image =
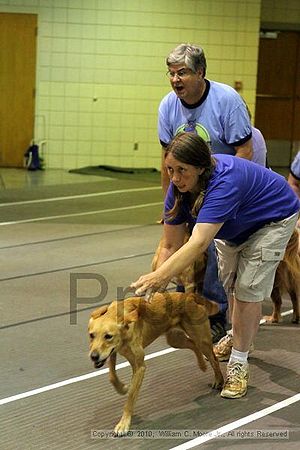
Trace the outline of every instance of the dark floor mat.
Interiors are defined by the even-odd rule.
[[[103,169],[109,171],[121,173],[150,173],[157,172],[157,169],[153,168],[135,168],[125,167],[106,165],[102,165],[98,166],[93,166],[99,169]]]
[[[76,169],[69,170],[70,173],[74,173],[105,177],[109,176],[109,177],[121,179],[128,179],[138,181],[144,181],[151,182],[155,183],[160,182],[160,172],[153,168],[125,168],[114,166],[102,166],[88,166]]]

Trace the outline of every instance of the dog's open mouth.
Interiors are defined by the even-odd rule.
[[[114,351],[115,349],[113,348],[110,353],[106,358],[100,360],[100,359],[94,362],[94,367],[97,369],[101,368],[106,362],[107,360],[111,355]]]
[[[97,369],[101,368],[105,363],[107,359],[106,357],[106,359],[99,361],[98,361],[94,363],[94,367]]]

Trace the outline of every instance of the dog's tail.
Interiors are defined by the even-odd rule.
[[[219,307],[217,303],[213,301],[209,300],[208,300],[199,294],[193,294],[194,299],[196,303],[201,305],[204,306],[207,312],[208,316],[211,316],[217,314],[219,311]]]
[[[299,232],[295,229],[287,245],[283,261],[283,263],[285,263],[294,279],[298,280],[299,279],[300,281],[300,265],[299,242]]]

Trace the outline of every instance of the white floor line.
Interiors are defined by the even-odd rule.
[[[219,428],[211,431],[207,433],[202,436],[172,448],[169,450],[187,450],[195,447],[204,443],[208,441],[219,437],[222,435],[252,422],[260,419],[292,404],[300,401],[300,393],[284,400],[264,409],[250,415],[237,420]]]
[[[6,398],[0,399],[0,406],[6,404],[22,399],[62,387],[82,381],[84,381],[108,373],[109,369],[105,368],[103,369],[86,374],[59,382],[35,389],[22,393],[11,396]],[[149,360],[179,350],[174,348],[170,347],[169,348],[153,353],[149,354],[145,356],[145,360]],[[129,366],[129,363],[126,361],[116,365],[116,369],[120,369]]]
[[[64,214],[60,215],[40,217],[13,221],[4,222],[0,222],[0,226],[16,225],[17,224],[28,223],[51,220],[60,219],[71,217],[75,217],[91,215],[96,214],[109,213],[117,211],[121,211],[148,207],[161,205],[164,203],[162,202],[157,202],[130,206],[115,208],[97,210],[79,213]]]
[[[12,206],[39,203],[58,201],[71,200],[75,199],[102,196],[118,194],[126,193],[139,192],[156,190],[160,190],[162,186],[150,186],[152,187],[136,188],[117,190],[102,192],[86,194],[80,194],[71,196],[67,196],[47,198],[31,200],[21,201],[6,203],[0,203],[0,207]]]

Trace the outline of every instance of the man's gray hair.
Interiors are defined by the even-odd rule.
[[[180,44],[167,56],[166,61],[167,66],[173,65],[184,64],[195,73],[201,68],[203,72],[203,77],[205,77],[206,71],[206,60],[204,52],[202,48],[191,44]]]

